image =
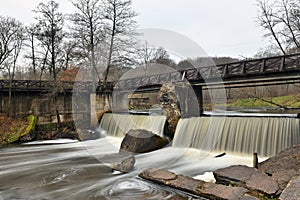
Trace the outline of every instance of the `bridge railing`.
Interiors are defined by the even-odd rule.
[[[284,73],[289,72],[300,72],[300,53],[259,59],[254,59],[237,62],[223,64],[214,66],[210,66],[190,69],[161,74],[147,76],[143,76],[129,79],[120,80],[114,83],[110,82],[106,84],[101,82],[97,84],[97,91],[111,91],[115,89],[125,90],[156,85],[160,85],[166,82],[177,82],[186,79],[191,82],[204,82],[208,80],[221,79],[225,78],[228,79],[232,79],[242,77],[258,76]],[[84,90],[92,91],[93,86],[93,82],[82,82],[78,81],[74,82],[61,82],[45,81],[15,80],[12,84],[12,89],[48,90],[59,84],[64,90],[71,90],[75,87]],[[0,89],[7,88],[9,87],[9,81],[2,80],[0,83]]]
[[[184,78],[192,82],[204,82],[208,80],[215,79],[231,78],[242,77],[247,77],[252,76],[273,74],[287,72],[291,72],[300,71],[300,53],[266,58],[248,60],[223,64],[214,66],[209,66],[178,71],[169,73],[146,76],[129,79],[121,80],[116,84],[116,88],[123,90],[129,89],[133,89],[137,87],[145,87],[153,85],[163,84],[165,82],[180,81],[184,79]]]
[[[14,90],[20,90],[24,91],[28,90],[33,91],[33,90],[42,91],[46,91],[51,90],[56,87],[56,88],[60,88],[66,90],[72,90],[75,88],[79,90],[88,91],[92,91],[93,87],[93,82],[87,81],[76,81],[72,82],[64,81],[60,81],[30,80],[13,80],[11,84],[11,89]],[[113,87],[113,83],[109,82],[105,84],[105,86],[103,82],[99,83],[96,83],[96,89],[97,91],[102,90],[102,91],[107,90],[111,91]],[[0,80],[0,90],[4,90],[4,89],[8,90],[10,86],[10,81],[8,80]]]

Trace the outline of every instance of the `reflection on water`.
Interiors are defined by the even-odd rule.
[[[227,155],[221,158],[213,158],[218,153],[206,153],[193,149],[187,149],[168,147],[167,148],[149,153],[136,155],[136,163],[134,172],[126,174],[116,174],[107,166],[111,163],[107,157],[117,154],[121,139],[117,138],[109,137],[97,140],[85,142],[75,142],[71,140],[60,140],[48,142],[36,142],[23,145],[12,146],[1,149],[0,154],[0,200],[15,199],[105,199],[109,200],[126,199],[200,199],[174,191],[169,188],[158,186],[137,178],[138,173],[143,170],[150,167],[157,167],[167,169],[177,173],[182,173],[189,176],[195,176],[200,175],[218,168],[235,164],[251,164],[251,158],[243,158]]]

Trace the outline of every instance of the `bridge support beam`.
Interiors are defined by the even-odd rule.
[[[202,116],[204,112],[203,103],[203,87],[201,86],[194,86],[193,88],[196,95],[199,108],[200,117],[201,116]]]
[[[128,112],[128,105],[129,107],[128,100],[128,93],[119,91],[115,92],[114,91],[112,98],[113,98],[112,101],[112,107],[113,111],[118,112],[124,112],[122,111]]]

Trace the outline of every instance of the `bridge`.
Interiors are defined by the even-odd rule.
[[[61,91],[72,93],[72,91],[75,85],[80,91],[84,92],[88,92],[92,91],[93,87],[93,82],[85,81],[86,82],[74,81],[58,81],[36,80],[13,80],[11,84],[11,90],[14,92],[48,92],[52,90],[54,89],[52,88],[57,88],[61,89]],[[112,91],[113,87],[113,83],[109,82],[109,84],[108,82],[104,88],[104,83],[100,83],[96,84],[96,91],[101,92],[107,92]],[[0,80],[0,92],[8,92],[10,88],[10,81],[8,80]]]
[[[252,86],[279,85],[279,84],[300,83],[300,53],[294,54],[256,59],[247,60],[211,66],[175,71],[168,73],[164,73],[153,75],[136,77],[128,79],[122,79],[117,82],[110,82],[105,84],[101,82],[96,85],[96,91],[97,95],[111,95],[113,91],[118,91],[119,95],[123,96],[132,91],[141,93],[158,91],[164,83],[187,81],[193,88],[198,96],[198,101],[202,103],[202,90],[221,88],[235,88]],[[46,93],[56,88],[63,93],[68,94],[68,102],[72,100],[71,96],[74,88],[78,91],[89,93],[94,93],[93,88],[95,88],[93,82],[65,82],[59,81],[55,82],[51,81],[23,80],[13,80],[11,86],[12,94],[23,94],[28,99],[35,95],[38,99],[40,95]],[[3,99],[7,94],[10,89],[10,82],[7,80],[0,80],[0,101],[2,98],[2,109],[0,105],[0,111],[3,110]],[[73,108],[64,101],[65,108],[61,110],[69,111]],[[24,103],[22,98],[21,98],[15,102]],[[28,100],[27,105],[33,104]],[[51,109],[51,104],[47,106]],[[199,105],[201,109],[204,105]],[[122,99],[120,96],[118,99]]]
[[[102,83],[98,83],[96,87],[98,92],[110,92],[114,89],[127,91],[125,90],[135,89],[138,85],[140,90],[155,89],[156,87],[168,82],[177,82],[185,79],[193,85],[210,86],[223,84],[226,85],[236,85],[234,87],[239,84],[245,86],[255,83],[264,85],[267,84],[275,84],[279,82],[300,82],[300,53],[294,54],[257,59],[253,59],[217,65],[215,66],[208,66],[183,70],[160,74],[147,76],[143,76],[129,79],[120,80],[117,82],[110,82],[105,85]],[[72,82],[60,81],[56,82],[50,81],[26,80],[14,80],[12,83],[12,91],[18,91],[41,92],[52,90],[53,86],[58,86],[68,92],[72,92],[74,85],[78,88],[88,91],[92,90],[93,86],[93,82]],[[9,91],[9,80],[0,80],[0,91]]]
[[[185,79],[192,85],[206,86],[210,87],[223,85],[228,88],[233,87],[246,87],[250,85],[256,84],[261,86],[266,85],[280,84],[284,82],[287,83],[294,83],[300,81],[300,53],[280,56],[247,60],[236,62],[204,67],[172,72],[170,73],[160,74],[142,77],[138,77],[131,79],[120,80],[117,85],[117,89],[122,90],[129,90],[136,87],[138,84],[140,91],[145,91],[148,89],[155,89],[157,85],[161,85],[167,82],[177,82]]]

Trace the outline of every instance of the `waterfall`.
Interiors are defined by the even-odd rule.
[[[135,115],[123,114],[105,113],[102,118],[100,124],[100,128],[105,131],[107,135],[118,137],[122,137],[131,129],[144,129],[152,132],[160,136],[163,136],[165,121],[166,121],[166,117],[161,115],[156,116],[146,115]]]
[[[300,143],[300,137],[299,120],[298,118],[276,117],[223,117],[220,116],[216,117],[197,117],[185,119],[180,119],[178,124],[173,142],[173,147],[180,147],[193,148],[211,151],[221,151],[233,153],[248,154],[252,154],[256,152],[261,156],[272,156],[284,149]]]

